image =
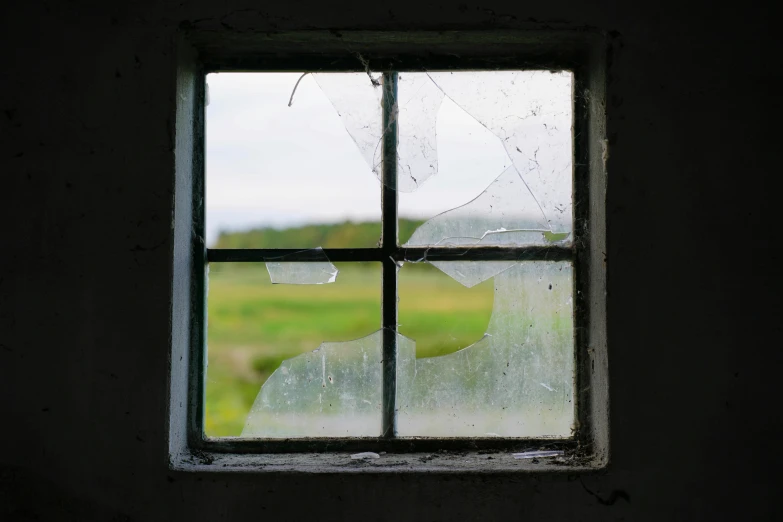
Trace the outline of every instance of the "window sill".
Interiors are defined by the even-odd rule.
[[[550,474],[591,472],[602,469],[607,465],[605,459],[595,458],[556,458],[516,459],[511,451],[493,451],[381,454],[378,458],[366,459],[351,459],[351,453],[305,453],[250,455],[196,451],[171,455],[170,468],[175,471],[195,472],[282,473],[346,473],[350,474],[365,473],[377,474],[382,473],[421,473],[472,474],[545,473]]]

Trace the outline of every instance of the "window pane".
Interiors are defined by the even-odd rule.
[[[482,333],[472,331],[472,339],[454,336],[453,332],[467,333],[465,326],[445,320],[439,324],[435,340],[427,339],[426,349],[400,347],[397,383],[398,429],[399,436],[450,437],[569,437],[574,419],[573,389],[574,365],[572,270],[570,262],[519,262],[500,271],[485,282],[459,293],[456,287],[448,292],[435,292],[419,295],[401,293],[400,316],[405,316],[414,308],[417,314],[435,316],[440,313],[457,317],[461,309],[476,305],[475,315],[487,318]],[[400,272],[400,287],[404,288],[425,276],[405,266]],[[449,269],[462,274],[469,274],[485,262],[453,262]],[[485,285],[491,281],[494,289],[491,317],[486,317],[480,304],[493,289]],[[430,348],[448,344],[448,350]]]
[[[301,278],[301,267],[289,271],[290,266],[305,263],[281,263],[267,268],[263,263],[212,263],[209,272],[207,342],[208,364],[206,379],[206,434],[213,437],[225,436],[275,437],[379,435],[381,418],[380,343],[370,336],[380,329],[380,265],[376,263],[336,263],[339,272],[333,283],[318,284],[324,279]],[[278,269],[294,278],[287,282],[305,281],[314,284],[272,284],[269,276]],[[322,269],[314,265],[313,271],[320,273]]]
[[[365,74],[308,74],[301,79],[292,98],[292,93],[302,73],[217,73],[208,75],[208,104],[206,112],[206,227],[208,246],[214,248],[262,248],[375,247],[380,236],[380,185],[368,162],[374,152],[374,134],[380,134],[381,115],[377,92]],[[328,93],[351,98],[351,113],[363,127],[377,127],[364,141],[365,151],[357,147],[362,138],[349,134]],[[339,234],[324,224],[342,224]],[[283,232],[279,229],[296,227],[296,233]]]
[[[411,164],[426,175],[434,163],[438,171],[411,194],[400,193],[400,216],[412,219],[431,219],[410,236],[401,235],[401,241],[411,246],[450,245],[533,245],[569,241],[572,228],[572,154],[572,73],[566,72],[531,71],[466,71],[456,72],[400,73],[400,136],[416,136],[430,161]],[[438,110],[436,124],[437,146],[430,146],[430,122],[425,111],[405,111],[406,100],[417,100],[420,95],[430,100],[425,79],[445,96]]]

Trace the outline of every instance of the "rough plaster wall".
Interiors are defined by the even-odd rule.
[[[601,1],[519,2],[372,2],[362,6],[340,2],[195,2],[6,2],[0,10],[0,87],[0,224],[0,394],[2,401],[0,472],[0,520],[157,520],[360,519],[431,520],[503,518],[517,520],[773,520],[783,516],[778,496],[781,422],[779,399],[781,289],[772,179],[780,170],[773,124],[780,116],[778,52],[773,48],[771,8],[647,2],[646,6]],[[187,475],[167,472],[165,444],[170,282],[174,34],[182,22],[218,29],[391,28],[448,26],[525,27],[537,21],[555,27],[591,26],[616,32],[609,90],[609,335],[612,403],[612,463],[608,474],[586,477],[350,477]]]

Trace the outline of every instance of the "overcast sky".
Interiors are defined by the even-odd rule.
[[[300,73],[217,73],[208,75],[209,103],[207,107],[207,241],[212,244],[220,230],[240,230],[260,226],[286,226],[307,223],[380,220],[380,183],[346,130],[337,112],[310,74],[300,81],[290,108],[287,104]],[[404,217],[428,218],[466,203],[477,196],[512,163],[499,139],[446,97],[437,114],[438,173],[427,180],[416,192],[399,194],[399,214]]]

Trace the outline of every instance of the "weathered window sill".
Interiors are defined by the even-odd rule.
[[[173,471],[192,472],[287,473],[421,473],[476,474],[541,473],[552,474],[591,472],[604,468],[606,463],[596,459],[566,459],[560,458],[516,459],[511,451],[448,452],[393,454],[383,454],[373,459],[351,459],[351,453],[303,453],[255,455],[218,453],[197,451],[173,456],[170,463]]]

